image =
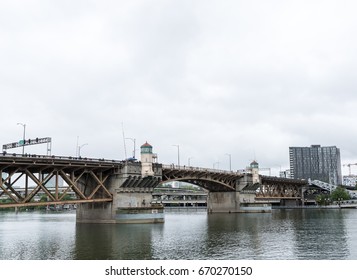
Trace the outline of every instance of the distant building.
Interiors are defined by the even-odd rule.
[[[319,145],[313,145],[310,147],[289,147],[290,168],[291,178],[298,179],[304,179],[319,180],[328,183],[336,185],[342,184],[342,174],[341,167],[340,150],[335,146],[322,147]]]
[[[279,177],[282,178],[291,178],[291,176],[290,169],[284,171],[280,171],[279,173]]]
[[[347,176],[343,176],[343,185],[345,186],[349,186],[353,187],[357,186],[357,176],[355,175],[349,175]]]

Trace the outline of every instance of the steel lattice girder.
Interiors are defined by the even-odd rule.
[[[0,169],[1,184],[0,185],[0,197],[7,198],[12,202],[0,203],[0,208],[28,206],[46,205],[59,204],[65,204],[112,201],[112,195],[105,184],[110,174],[103,174],[103,171],[81,170],[73,171],[69,173],[63,171],[63,168],[44,168],[45,171],[33,172],[34,170],[30,164],[28,167],[21,167],[9,173],[3,172],[3,170],[11,170],[8,168],[4,168]],[[85,194],[84,190],[81,190],[80,183],[81,178],[85,173],[88,181],[89,179],[94,187],[90,191],[89,195]],[[25,186],[15,191],[14,185],[21,177],[25,177]],[[35,202],[33,199],[40,192],[47,197],[47,202],[39,201]],[[76,195],[77,199],[71,200],[64,200],[65,196],[69,191],[73,191]],[[67,184],[62,194],[58,183],[61,177]],[[55,178],[55,184],[54,188],[47,187],[46,184],[53,178]],[[35,185],[31,188],[28,187],[28,181],[31,180]],[[24,191],[24,194],[19,193]],[[3,177],[5,173],[6,178]]]

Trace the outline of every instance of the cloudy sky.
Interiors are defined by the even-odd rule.
[[[0,45],[1,145],[22,139],[23,127],[17,123],[26,123],[26,138],[52,137],[52,155],[75,155],[77,140],[82,147],[81,156],[120,159],[132,155],[133,141],[127,139],[125,153],[123,137],[136,139],[136,149],[148,140],[162,163],[177,163],[177,147],[172,145],[179,145],[181,165],[188,164],[189,157],[191,165],[212,168],[229,169],[229,153],[233,169],[242,169],[255,159],[263,166],[276,170],[289,168],[288,146],[335,145],[341,149],[342,163],[357,163],[357,55],[356,18],[357,2],[353,0],[310,0],[306,1],[266,0],[205,0],[59,1],[14,1],[0,0]],[[25,147],[28,153],[46,153],[46,145]],[[8,151],[21,153],[21,149]]]

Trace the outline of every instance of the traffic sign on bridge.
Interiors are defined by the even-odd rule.
[[[27,139],[19,140],[21,141],[5,144],[3,146],[3,151],[5,151],[9,149],[21,147],[31,145],[41,144],[46,143],[48,144],[47,151],[49,154],[51,150],[51,139],[50,137],[46,137],[44,138]]]

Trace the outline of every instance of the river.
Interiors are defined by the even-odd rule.
[[[350,259],[357,260],[357,209],[296,209],[292,210],[275,210],[271,213],[243,214],[206,214],[206,212],[193,212],[165,213],[165,224],[76,224],[74,212],[5,212],[0,212],[0,259],[7,260],[107,260],[148,260],[175,259],[188,260],[203,260],[207,259],[230,260],[239,259],[262,260],[343,260]]]

